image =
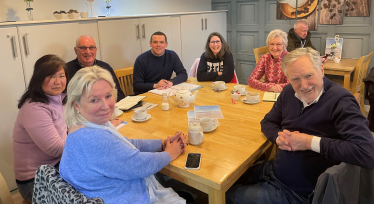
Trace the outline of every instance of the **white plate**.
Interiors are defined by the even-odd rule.
[[[227,89],[227,86],[223,87],[225,88],[220,89],[220,91],[223,91]],[[215,90],[213,87],[211,88],[214,90]]]
[[[210,130],[203,130],[203,132],[210,132],[214,131],[217,127],[216,123],[215,125],[214,123],[212,127]]]
[[[243,101],[241,102],[248,104],[256,104],[260,102],[260,100],[259,100],[255,102],[250,102],[246,100],[248,99],[244,98],[240,100]]]
[[[150,119],[151,117],[151,115],[149,114],[147,114],[146,118],[142,120],[137,119],[133,116],[132,115],[132,120],[135,122],[144,122]]]
[[[123,114],[123,111],[121,110],[120,109],[117,115],[116,113],[116,117],[118,117]]]

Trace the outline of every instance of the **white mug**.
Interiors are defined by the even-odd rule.
[[[236,85],[235,87],[234,85],[234,90],[240,92],[241,93],[245,93],[245,86],[243,85]]]
[[[188,143],[192,145],[200,145],[204,140],[204,135],[202,131],[193,131],[189,130],[188,133]]]
[[[119,115],[120,111],[118,106],[115,106],[115,114],[116,116]]]
[[[253,92],[248,92],[246,95],[247,101],[252,102],[258,102],[259,100],[259,93]]]
[[[223,89],[225,86],[225,82],[223,81],[216,81],[214,82],[213,83],[213,89]]]
[[[211,118],[205,117],[200,119],[200,123],[203,129],[203,130],[207,131],[205,130],[211,130],[213,126],[213,120]]]
[[[147,116],[147,113],[145,109],[138,109],[133,112],[133,116],[134,116],[136,120],[145,120]]]

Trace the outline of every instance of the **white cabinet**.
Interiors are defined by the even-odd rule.
[[[220,13],[196,14],[190,15],[181,15],[181,32],[182,48],[182,52],[183,64],[188,73],[196,58],[199,58],[205,50],[205,45],[208,37],[210,33],[215,32],[219,32],[222,36],[226,37],[226,32],[225,21],[224,21],[226,13],[224,12]]]
[[[25,73],[25,80],[27,85],[31,78],[33,71],[34,65],[37,59],[47,54],[54,54],[60,57],[66,62],[70,61],[76,58],[76,53],[75,55],[74,49],[77,37],[79,37],[79,23],[63,23],[61,24],[31,25],[32,26],[19,26],[18,28],[19,40],[21,41],[21,45],[23,66]]]
[[[98,27],[102,60],[110,64],[114,69],[118,69],[133,66],[136,59],[140,54],[150,49],[149,41],[152,34],[157,31],[165,33],[168,38],[168,49],[173,49],[172,34],[172,25],[170,16],[165,17],[144,18],[98,21]]]
[[[17,27],[10,27],[8,28],[0,28],[0,92],[0,96],[2,97],[0,109],[0,151],[1,149],[0,158],[0,171],[5,179],[10,189],[14,189],[17,187],[15,182],[13,170],[13,162],[12,139],[13,128],[18,112],[17,103],[25,90],[25,84],[18,38]]]

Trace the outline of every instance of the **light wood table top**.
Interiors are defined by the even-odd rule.
[[[324,69],[324,73],[327,74],[333,75],[344,76],[344,86],[342,86],[348,90],[349,90],[350,78],[351,73],[354,71],[358,61],[358,59],[343,59],[339,62],[341,63],[334,63],[333,61],[329,60],[327,62],[323,63]]]
[[[256,92],[260,93],[260,103],[251,105],[238,101],[233,105],[231,101],[231,91],[236,84],[226,83],[228,89],[219,93],[212,90],[211,86],[212,82],[197,82],[195,78],[190,78],[187,82],[204,86],[199,89],[195,101],[187,108],[179,108],[175,103],[170,102],[169,111],[162,111],[160,105],[162,96],[150,93],[142,94],[147,96],[143,101],[159,104],[158,106],[146,112],[152,115],[148,121],[141,123],[132,122],[133,111],[124,112],[119,118],[129,123],[119,130],[124,136],[133,139],[164,139],[168,136],[174,135],[176,131],[181,130],[187,134],[188,132],[188,122],[187,111],[194,111],[194,106],[211,105],[219,105],[225,119],[219,119],[220,124],[215,131],[208,133],[204,133],[204,142],[198,146],[189,145],[184,153],[161,170],[162,173],[202,191],[209,195],[209,203],[219,204],[225,202],[225,193],[232,185],[261,154],[272,149],[272,143],[268,141],[261,131],[260,126],[260,122],[273,106],[273,102],[262,102],[263,92],[246,86],[246,91]],[[200,170],[184,170],[187,153],[202,153]]]

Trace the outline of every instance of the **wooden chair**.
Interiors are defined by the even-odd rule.
[[[360,86],[361,87],[359,91],[360,92],[357,92],[353,94],[358,102],[359,103],[362,114],[366,117],[366,112],[364,106],[364,97],[365,91],[364,93],[365,85],[363,81]]]
[[[14,204],[14,202],[12,196],[8,187],[1,173],[0,174],[0,204]]]
[[[126,96],[134,95],[133,88],[133,67],[127,67],[129,68],[124,68],[116,70],[114,70],[114,71],[119,82],[122,90]]]
[[[253,49],[256,61],[256,65],[257,64],[262,55],[267,54],[265,53],[269,53],[269,50],[267,46],[262,47],[256,48]]]

